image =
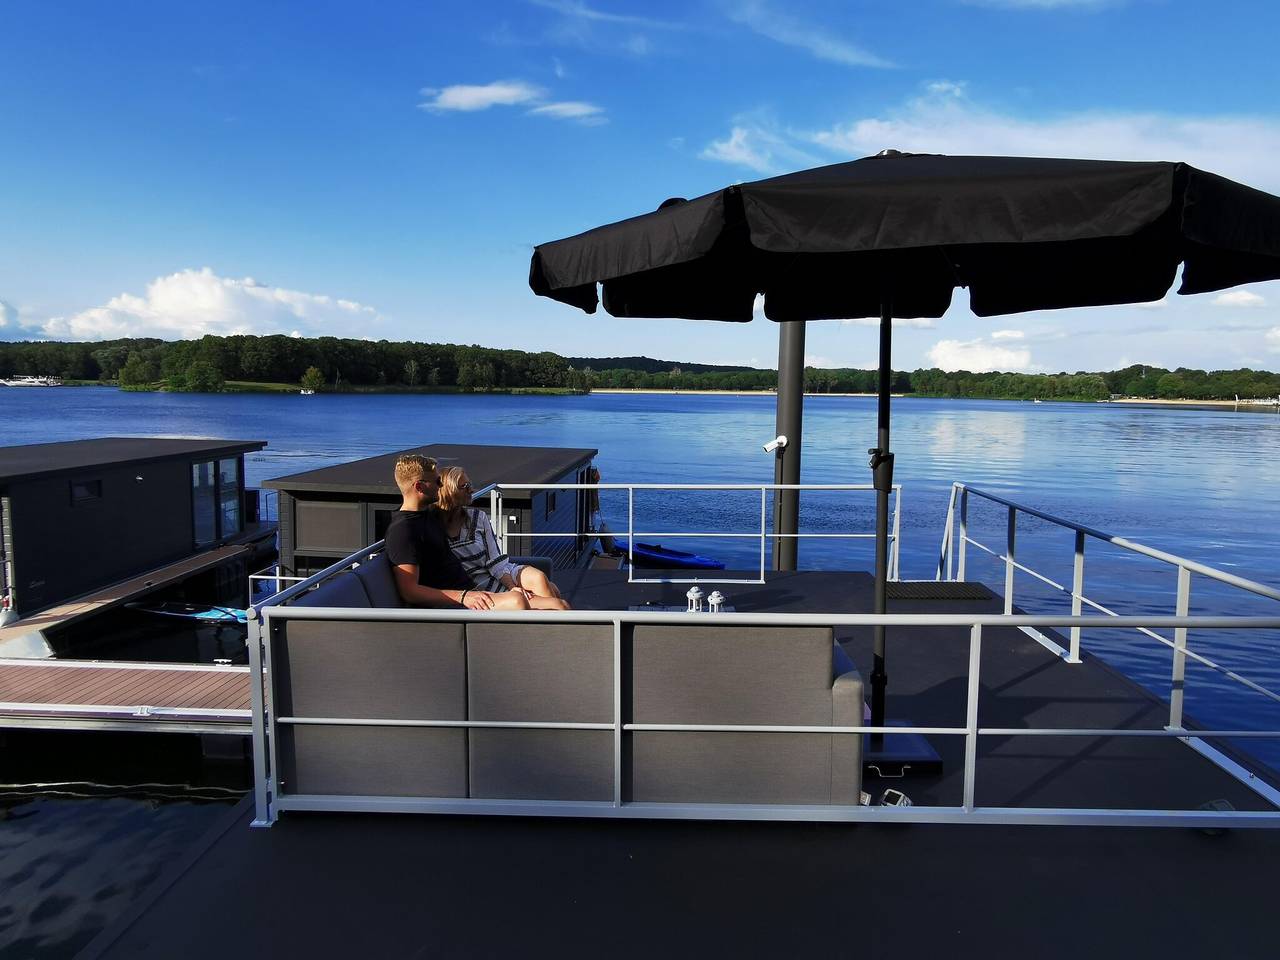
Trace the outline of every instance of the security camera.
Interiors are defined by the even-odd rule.
[[[784,448],[787,446],[788,440],[785,435],[780,435],[763,445],[764,452],[771,453]]]

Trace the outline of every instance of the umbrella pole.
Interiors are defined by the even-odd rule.
[[[786,321],[779,324],[779,357],[776,405],[776,435],[787,437],[787,442],[776,449],[774,484],[800,484],[801,435],[803,416],[805,321]],[[797,569],[798,542],[795,537],[785,535],[798,533],[799,490],[774,490],[774,532],[773,561],[773,570],[788,571]]]
[[[890,402],[892,298],[886,293],[882,298],[880,325],[877,421],[877,446],[869,450],[876,501],[874,600],[873,613],[883,616],[887,611],[888,526],[889,497],[893,482],[893,455],[890,451]],[[884,726],[887,677],[885,666],[885,627],[878,623],[874,628],[873,669],[871,675],[871,726]],[[870,737],[871,750],[883,749],[883,734],[873,733]]]

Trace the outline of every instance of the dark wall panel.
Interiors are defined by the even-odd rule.
[[[20,612],[41,608],[189,555],[193,548],[191,509],[191,466],[186,460],[87,470],[80,475],[16,483],[8,489],[13,509],[15,591]],[[100,497],[72,502],[72,483],[83,483],[100,492]]]

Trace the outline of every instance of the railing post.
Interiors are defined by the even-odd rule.
[[[1077,531],[1075,537],[1072,595],[1072,617],[1081,617],[1082,609],[1082,598],[1084,589],[1085,535],[1083,531]],[[1080,663],[1081,627],[1073,626],[1070,632],[1070,650],[1068,662],[1073,663]]]
[[[1174,649],[1171,684],[1169,729],[1183,729],[1183,717],[1187,632],[1186,627],[1176,627],[1174,631]],[[1179,566],[1175,617],[1187,617],[1189,612],[1190,586],[1190,572],[1185,566]]]
[[[940,552],[938,567],[935,576],[935,580],[943,580],[945,575],[945,580],[949,581],[953,579],[954,534],[956,497],[957,489],[953,483],[950,493],[944,525],[943,543]]]
[[[506,518],[502,514],[502,509],[497,486],[489,492],[491,525],[497,533],[501,548],[504,553],[509,553],[507,543],[507,525]]]
[[[890,573],[890,579],[897,582],[900,577],[899,571],[900,545],[901,485],[895,487],[895,499],[892,544],[893,542],[892,559]]]
[[[966,568],[968,533],[968,508],[969,494],[967,488],[962,488],[960,504],[960,534],[958,546],[958,563],[956,576],[959,581],[966,581]]]
[[[261,615],[255,613],[249,621],[247,645],[250,670],[249,675],[251,699],[251,742],[254,785],[255,815],[251,825],[257,827],[269,827],[273,821],[270,809],[269,779],[270,775],[267,760],[265,722],[265,702],[263,688],[262,655],[261,646],[263,640]]]
[[[633,582],[635,569],[634,558],[635,543],[634,538],[634,486],[628,486],[628,583]]]
[[[965,745],[965,758],[963,792],[963,806],[966,811],[973,811],[975,804],[976,761],[978,744],[978,705],[980,686],[980,670],[982,627],[979,623],[971,626]]]
[[[1008,615],[1013,614],[1015,545],[1016,537],[1016,508],[1008,507],[1006,558],[1005,589],[1005,606],[1004,613]]]
[[[767,515],[767,493],[765,485],[761,485],[760,490],[760,547],[759,554],[760,572],[759,576],[761,583],[765,582]],[[778,495],[775,490],[775,501]]]

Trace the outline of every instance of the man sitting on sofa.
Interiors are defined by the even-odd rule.
[[[385,536],[385,551],[392,568],[398,593],[405,604],[436,607],[464,606],[474,610],[503,609],[529,609],[528,601],[520,590],[495,593],[475,589],[449,547],[439,512],[433,505],[438,492],[439,481],[435,460],[416,454],[399,457],[395,466],[395,479],[402,496],[402,507],[392,519]]]

